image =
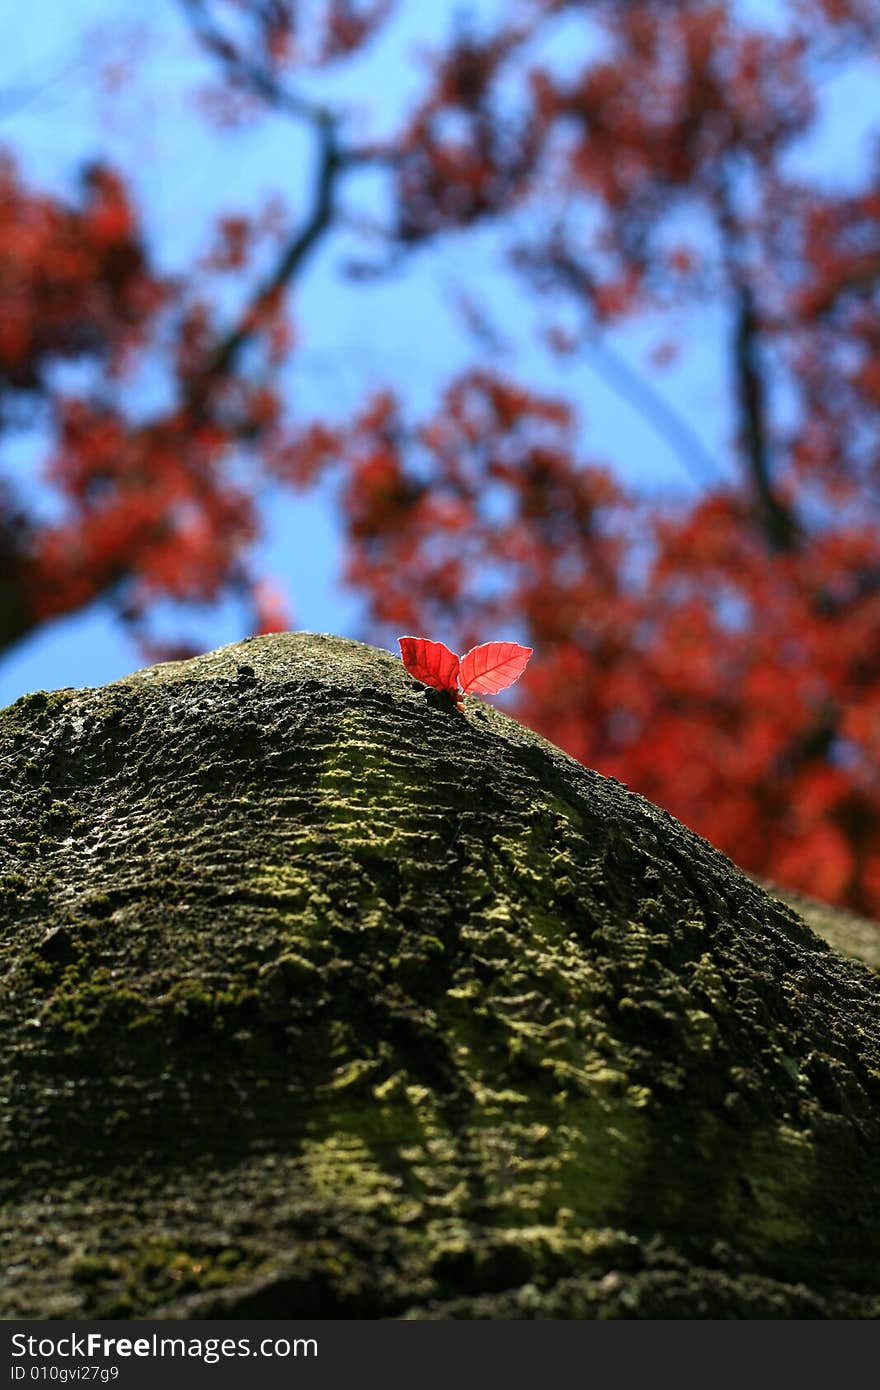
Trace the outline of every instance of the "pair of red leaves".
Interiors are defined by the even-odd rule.
[[[460,705],[460,692],[474,694],[495,694],[513,684],[525,670],[533,649],[511,641],[497,641],[475,646],[461,659],[441,642],[404,635],[398,639],[404,666],[409,673],[423,684],[449,693],[456,703]]]

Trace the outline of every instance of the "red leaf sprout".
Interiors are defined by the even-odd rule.
[[[534,649],[511,641],[488,642],[474,647],[461,659],[441,642],[410,636],[403,636],[398,639],[405,669],[424,685],[447,692],[453,699],[457,707],[461,708],[461,694],[496,694],[513,684],[522,675]]]

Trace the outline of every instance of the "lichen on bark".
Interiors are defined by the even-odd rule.
[[[390,654],[334,637],[288,634],[253,639],[191,661],[157,666],[103,689],[31,695],[0,713],[0,910],[3,962],[0,1235],[8,1268],[0,1308],[3,1317],[878,1317],[880,981],[867,967],[837,954],[796,916],[664,812],[578,764],[495,709],[468,699],[464,716],[429,701]]]

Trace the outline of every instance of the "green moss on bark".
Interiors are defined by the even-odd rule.
[[[879,981],[866,967],[844,959],[710,847],[657,808],[582,767],[486,704],[470,699],[464,716],[429,703],[392,656],[343,639],[290,634],[251,640],[195,660],[151,668],[105,689],[31,696],[0,714],[3,1109],[0,1233],[10,1277],[0,1298],[3,1316],[815,1317],[880,1315]]]

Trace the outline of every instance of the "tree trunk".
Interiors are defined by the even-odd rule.
[[[159,666],[102,689],[27,696],[0,715],[0,905],[3,951],[2,1235],[14,1274],[0,1295],[0,1315],[8,1317],[249,1316],[525,1318],[880,1317],[880,979],[864,965],[844,958],[704,841],[625,788],[584,768],[512,720],[472,698],[462,716],[418,688],[390,654],[338,638],[293,634],[257,638],[188,662]]]
[[[794,910],[812,929],[843,954],[867,963],[874,969],[880,971],[880,923],[849,910],[818,901],[808,896],[765,881],[761,885],[772,895]]]

